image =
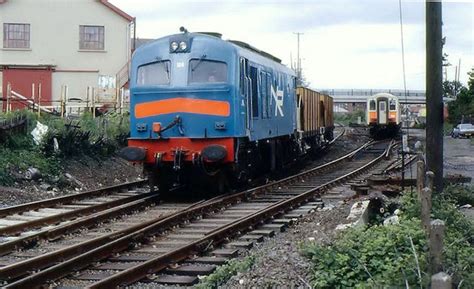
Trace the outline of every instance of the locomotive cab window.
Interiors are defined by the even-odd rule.
[[[240,84],[239,82],[240,93],[241,95],[245,95],[245,63],[243,58],[240,58]]]
[[[189,83],[223,83],[227,82],[227,64],[223,62],[199,59],[192,59],[189,63]]]
[[[375,100],[371,100],[369,103],[369,110],[376,110],[376,104]]]
[[[389,109],[393,111],[396,110],[396,101],[395,99],[391,99],[389,105]]]
[[[261,91],[260,92],[261,96],[262,108],[262,118],[268,118],[269,116],[269,111],[268,107],[269,105],[268,100],[269,100],[267,96],[270,92],[268,91],[267,80],[267,75],[264,71],[260,72],[260,87]]]
[[[257,118],[259,117],[259,105],[258,84],[258,70],[256,67],[250,66],[251,89],[251,111],[252,117]]]
[[[159,61],[161,62],[156,62],[144,65],[138,67],[137,76],[137,86],[160,85],[168,85],[170,82],[170,61]]]

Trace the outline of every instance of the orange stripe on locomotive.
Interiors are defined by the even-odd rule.
[[[228,117],[230,114],[230,106],[229,102],[221,101],[178,97],[169,99],[140,103],[136,104],[135,109],[135,118],[142,118],[172,113],[188,113]]]

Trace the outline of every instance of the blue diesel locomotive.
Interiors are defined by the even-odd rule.
[[[281,64],[280,60],[243,42],[222,40],[219,33],[191,33],[186,32],[163,37],[137,49],[133,56],[131,65],[130,94],[131,134],[127,146],[120,154],[129,161],[142,163],[152,186],[157,186],[164,192],[174,183],[206,183],[214,186],[215,190],[223,192],[230,183],[246,181],[261,173],[279,169],[307,151],[310,145],[326,141],[319,133],[310,135],[314,141],[304,142],[308,135],[298,131],[297,118],[298,110],[296,88],[296,80],[294,71]]]

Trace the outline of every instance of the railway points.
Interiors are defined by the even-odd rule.
[[[116,232],[120,237],[98,247],[83,249],[84,253],[75,256],[69,255],[68,260],[55,265],[54,259],[49,259],[49,266],[41,260],[41,245],[29,254],[25,254],[23,262],[15,262],[0,269],[0,276],[5,280],[9,276],[14,276],[5,288],[18,288],[35,284],[76,284],[101,288],[109,288],[122,283],[133,283],[129,276],[138,281],[146,277],[150,272],[147,268],[160,268],[166,270],[155,278],[157,283],[165,283],[175,279],[176,283],[183,282],[182,278],[169,276],[174,270],[167,269],[170,264],[182,261],[204,249],[216,248],[214,258],[204,257],[190,262],[213,262],[212,258],[218,263],[222,256],[231,256],[239,248],[251,246],[252,240],[271,235],[287,226],[293,218],[297,218],[322,205],[320,198],[324,191],[338,183],[343,182],[366,170],[377,162],[383,160],[386,154],[393,144],[383,143],[366,143],[356,150],[328,163],[266,185],[229,196],[222,196],[185,208],[160,220],[156,220],[128,234]],[[43,254],[46,258],[68,250],[65,246],[71,242],[78,248],[88,242],[72,242],[73,239],[66,238],[52,247],[53,251]],[[216,249],[217,245],[234,235],[237,241],[230,241],[228,246],[233,250]],[[28,262],[28,256],[35,255],[37,264],[43,264],[44,270],[32,267],[21,267],[25,264],[32,266],[36,262]],[[202,274],[195,266],[187,265],[179,267],[174,273],[187,270]],[[31,270],[38,273],[23,277],[14,275]],[[127,228],[123,224],[111,222],[113,228]],[[101,238],[98,234],[91,230],[89,237]],[[263,224],[272,218],[276,219],[275,223]],[[66,278],[69,272],[80,272]],[[151,210],[160,210],[159,204]],[[149,272],[143,276],[136,273],[141,272]],[[102,233],[102,238],[111,238]],[[86,271],[77,271],[82,268]]]

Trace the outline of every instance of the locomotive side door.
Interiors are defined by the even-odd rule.
[[[381,100],[378,105],[379,110],[378,108],[379,116],[378,114],[379,120],[379,124],[387,124],[388,113],[387,112],[387,100]]]
[[[251,110],[250,112],[251,106],[250,99],[251,85],[251,81],[249,75],[249,68],[248,59],[241,57],[239,61],[240,71],[240,92],[242,99],[242,106],[245,106],[245,127],[248,134],[251,129],[250,122],[251,124]]]

